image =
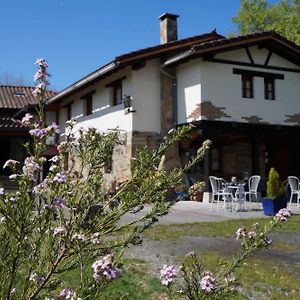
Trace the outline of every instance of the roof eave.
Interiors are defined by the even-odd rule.
[[[56,102],[61,100],[69,94],[79,88],[84,86],[97,78],[108,73],[113,70],[119,66],[119,62],[115,60],[99,69],[91,73],[80,80],[69,86],[60,92],[56,95],[45,102],[46,105]]]
[[[190,50],[185,53],[180,54],[172,57],[165,61],[164,66],[178,65],[196,57],[202,57],[209,54],[214,54],[226,51],[231,51],[240,48],[244,46],[251,46],[259,44],[265,42],[275,42],[287,48],[293,53],[300,56],[300,48],[296,45],[289,41],[280,37],[278,34],[271,32],[267,32],[265,33],[261,33],[261,36],[255,36],[247,38],[247,36],[244,36],[244,39],[235,41],[229,44],[230,39],[220,40],[221,45],[204,45],[207,43],[192,46]],[[296,64],[300,65],[300,58],[296,61],[291,58],[289,59]],[[212,41],[211,43],[219,42],[217,41]]]

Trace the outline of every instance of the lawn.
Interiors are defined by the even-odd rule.
[[[241,268],[237,269],[236,273],[238,294],[223,298],[236,300],[245,299],[271,299],[276,300],[288,298],[289,299],[300,299],[300,265],[292,261],[282,260],[273,260],[272,256],[267,254],[263,255],[254,255],[244,262]],[[107,287],[99,299],[120,300],[128,299],[135,300],[166,299],[166,292],[161,286],[158,277],[158,272],[151,265],[146,259],[133,259],[125,261],[124,267],[123,276]],[[162,240],[168,240],[172,243],[183,243],[186,236],[224,237],[229,239],[233,237],[237,228],[243,226],[251,226],[254,222],[258,222],[263,226],[269,219],[244,219],[222,222],[208,222],[188,224],[172,225],[156,225],[145,234],[146,240],[158,243]],[[229,263],[234,253],[225,255],[221,248],[219,251],[208,251],[199,249],[202,258],[205,266],[210,270],[214,270],[217,261],[221,259],[224,263]],[[272,248],[279,255],[287,255],[291,253],[299,253],[300,245],[299,238],[297,243],[293,240],[285,242],[274,240]],[[300,232],[300,216],[294,216],[280,228],[275,231],[277,236]],[[182,261],[183,256],[175,253],[169,253],[174,256],[176,261]],[[74,283],[72,273],[67,278],[71,286]]]

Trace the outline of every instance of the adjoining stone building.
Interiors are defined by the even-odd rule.
[[[93,126],[102,131],[117,129],[122,133],[125,142],[114,150],[111,172],[107,176],[111,181],[122,182],[130,176],[130,161],[137,147],[148,145],[155,148],[169,129],[183,124],[192,123],[195,127],[189,141],[182,143],[178,149],[173,149],[166,161],[166,165],[170,167],[184,163],[208,137],[214,142],[212,148],[202,164],[192,170],[190,176],[196,179],[207,180],[209,175],[215,175],[227,178],[234,176],[241,178],[246,174],[260,174],[264,180],[270,167],[274,165],[284,179],[289,175],[300,175],[300,47],[273,32],[264,32],[230,38],[226,38],[215,31],[200,35],[182,39],[177,38],[177,15],[167,13],[160,16],[160,34],[161,44],[122,55],[66,88],[50,99],[48,105],[59,104],[59,123],[63,133],[66,120],[76,118],[77,128]]]

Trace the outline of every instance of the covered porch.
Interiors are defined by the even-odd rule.
[[[246,180],[252,175],[261,175],[260,191],[264,194],[266,190],[266,182],[269,169],[273,166],[279,173],[282,180],[286,180],[289,175],[300,176],[300,126],[280,126],[265,124],[257,124],[230,122],[214,121],[203,121],[192,122],[195,128],[191,133],[190,140],[182,142],[179,147],[180,158],[184,162],[198,150],[204,140],[209,139],[212,141],[212,146],[204,161],[192,170],[190,172],[189,176],[197,180],[204,180],[208,190],[209,184],[208,177],[212,175],[223,178],[229,181],[232,176],[236,176],[238,180]]]

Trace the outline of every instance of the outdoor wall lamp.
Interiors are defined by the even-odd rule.
[[[132,108],[132,97],[127,95],[124,95],[124,99],[123,97],[122,101],[124,108],[124,110],[126,114],[132,112],[134,112],[137,111]]]

